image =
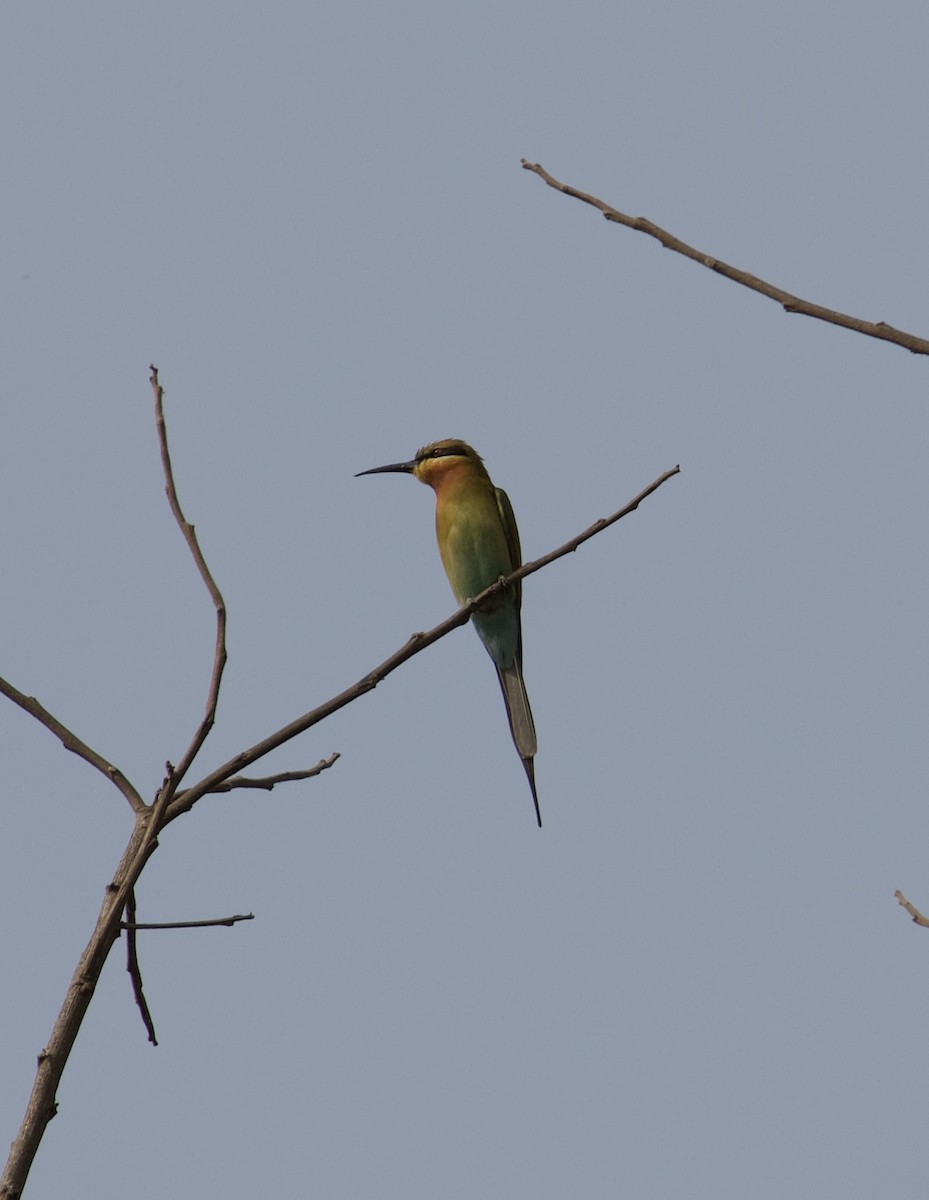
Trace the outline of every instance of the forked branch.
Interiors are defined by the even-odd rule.
[[[407,643],[351,687],[242,752],[184,791],[176,791],[213,725],[225,658],[225,605],[200,550],[193,526],[186,521],[177,498],[164,426],[163,394],[154,367],[151,380],[156,402],[156,418],[169,502],[216,608],[217,626],[212,673],[205,715],[177,768],[170,767],[151,807],[114,766],[70,732],[37,701],[0,680],[0,691],[46,726],[66,746],[110,778],[136,810],[136,822],[128,844],[109,886],[94,930],[76,968],[47,1045],[40,1054],[36,1076],[27,1109],[0,1182],[0,1200],[18,1200],[45,1129],[57,1110],[56,1090],[107,957],[124,928],[129,938],[128,968],[150,1037],[154,1040],[154,1028],[145,1003],[136,950],[135,932],[146,925],[135,921],[134,887],[157,845],[159,833],[169,821],[189,810],[203,795],[240,788],[271,788],[278,783],[311,777],[330,767],[339,756],[333,755],[307,770],[283,772],[262,778],[243,777],[238,772],[373,689],[396,668],[470,619],[471,615],[499,591],[578,548],[584,542],[628,514],[680,469],[668,470],[615,513],[600,520],[562,546],[501,579],[432,630],[412,635]],[[170,923],[159,927],[199,926],[210,922]],[[250,918],[250,914],[221,920],[225,924]]]

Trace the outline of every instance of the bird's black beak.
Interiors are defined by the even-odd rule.
[[[415,460],[406,462],[386,465],[360,472],[356,474],[356,477],[378,473],[413,473],[417,464]]]

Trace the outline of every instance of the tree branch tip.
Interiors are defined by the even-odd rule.
[[[522,159],[522,166],[538,175],[546,185],[599,210],[607,220],[645,234],[658,241],[663,248],[669,249],[779,304],[785,313],[805,316],[900,346],[914,354],[929,355],[929,339],[898,329],[884,321],[874,322],[855,317],[807,300],[688,244],[672,233],[661,228],[647,218],[630,216],[596,196],[557,179],[539,164]]]
[[[922,927],[929,927],[929,919],[914,905],[913,905],[899,889],[895,891],[894,895],[898,902],[906,911],[910,916],[913,922]]]

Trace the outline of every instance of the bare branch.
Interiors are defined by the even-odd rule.
[[[155,400],[156,423],[167,495],[171,511],[185,539],[214,606],[216,614],[216,632],[213,664],[205,714],[190,744],[174,772],[172,792],[183,778],[206,739],[214,723],[222,677],[227,657],[225,640],[226,628],[226,609],[223,597],[208,567],[198,542],[194,526],[185,519],[177,494],[168,444],[163,404],[164,392],[159,381],[157,368],[151,364],[151,383]]]
[[[497,584],[482,595],[489,596],[502,587],[522,579],[546,566],[557,559],[577,550],[579,546],[600,532],[636,510],[640,503],[672,477],[680,473],[680,465],[668,470],[644,489],[622,508],[607,518],[601,518],[587,529],[557,549],[521,567],[502,583]]]
[[[593,195],[581,191],[554,178],[540,164],[521,159],[523,168],[535,173],[550,187],[596,208],[610,221],[647,234],[660,242],[662,246],[681,254],[727,278],[776,301],[788,312],[812,317],[872,337],[899,345],[916,354],[929,354],[929,340],[895,328],[883,322],[870,322],[812,303],[783,290],[743,270],[732,266],[685,243],[667,231],[645,218],[628,216]]]
[[[133,917],[132,922],[128,921],[121,922],[120,928],[127,930],[169,930],[223,926],[230,927],[236,923],[255,919],[253,913],[247,913],[221,918],[182,922],[169,922],[145,923],[135,922]]]
[[[77,964],[48,1042],[39,1055],[36,1075],[24,1117],[11,1149],[0,1183],[0,1200],[18,1200],[47,1125],[57,1111],[56,1091],[64,1069],[108,955],[120,932],[120,921],[130,893],[149,858],[157,846],[157,831],[161,826],[170,792],[163,786],[153,808],[146,807],[137,815],[132,834],[112,881],[108,886],[95,928]]]
[[[637,508],[642,501],[680,470],[676,467],[662,475],[616,513],[600,521],[559,548],[497,582],[428,633],[414,634],[403,647],[352,687],[238,755],[180,795],[175,792],[181,771],[170,766],[152,807],[141,804],[130,839],[107,891],[94,931],[79,960],[47,1045],[39,1055],[37,1072],[25,1114],[0,1181],[0,1200],[18,1200],[47,1125],[57,1112],[56,1091],[107,957],[121,931],[122,917],[141,872],[158,845],[158,833],[171,820],[190,809],[204,795],[231,784],[237,772],[371,690],[401,664],[470,619],[472,613],[502,589],[577,548],[584,541]],[[68,733],[50,715],[7,686],[6,693],[45,723],[66,745]],[[217,654],[211,697],[214,701],[223,664]],[[83,756],[113,778],[104,760],[96,761],[89,750]],[[206,720],[192,746],[199,748],[210,727]],[[189,765],[191,758],[189,750],[181,766]]]
[[[284,772],[264,777],[248,777],[238,776],[225,780],[212,790],[212,794],[232,791],[239,788],[261,789],[271,791],[279,783],[305,780],[316,776],[332,766],[340,757],[340,753],[336,752],[327,758],[322,760],[313,767],[305,770]]]
[[[929,928],[929,918],[925,917],[918,909],[907,900],[899,889],[895,893],[895,897],[900,905],[909,913],[914,923]]]
[[[152,806],[144,806],[137,814],[132,834],[105,896],[94,930],[77,964],[48,1042],[39,1055],[35,1080],[19,1131],[13,1142],[0,1182],[0,1200],[18,1200],[48,1123],[57,1113],[57,1088],[106,960],[121,931],[123,910],[128,912],[133,889],[147,862],[158,846],[158,833],[163,828],[176,777],[170,768]],[[141,977],[137,974],[133,981],[141,988]]]
[[[126,921],[120,923],[120,928],[127,931],[127,964],[126,969],[132,981],[133,993],[148,1035],[148,1039],[152,1045],[158,1045],[152,1017],[145,996],[138,957],[135,930],[140,927],[135,922],[136,910],[134,889],[129,892],[126,905]]]
[[[578,548],[582,543],[637,509],[640,503],[681,470],[678,465],[664,473],[619,510],[609,517],[602,519],[557,549],[534,561],[523,565],[509,576],[496,582],[451,616],[428,632],[414,633],[402,647],[352,686],[235,756],[191,788],[175,796],[168,807],[165,824],[191,809],[202,796],[216,791],[239,771],[320,722],[372,690],[391,673],[408,660],[455,629],[467,623],[473,613],[503,589]]]
[[[147,809],[144,800],[119,769],[85,743],[53,716],[36,698],[25,695],[4,679],[0,678],[0,692],[36,719],[58,738],[64,747],[86,761],[107,777],[121,792],[137,814]]]

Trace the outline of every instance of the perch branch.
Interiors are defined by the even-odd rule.
[[[372,690],[402,664],[455,629],[467,623],[473,613],[503,589],[537,571],[559,558],[575,550],[584,542],[637,509],[640,503],[681,470],[676,466],[664,473],[619,510],[608,517],[601,519],[563,545],[542,557],[523,565],[509,576],[496,582],[444,621],[427,632],[414,633],[402,647],[353,685],[231,759],[191,788],[175,796],[168,807],[165,824],[186,812],[204,795],[216,791],[244,768]]]
[[[807,301],[691,246],[646,218],[629,216],[596,197],[555,179],[540,164],[521,159],[523,168],[536,174],[550,187],[596,208],[610,221],[644,233],[658,240],[663,247],[673,250],[727,278],[776,301],[788,312],[809,316],[872,337],[899,345],[916,354],[929,354],[929,340],[898,329],[883,322],[869,322]]]

